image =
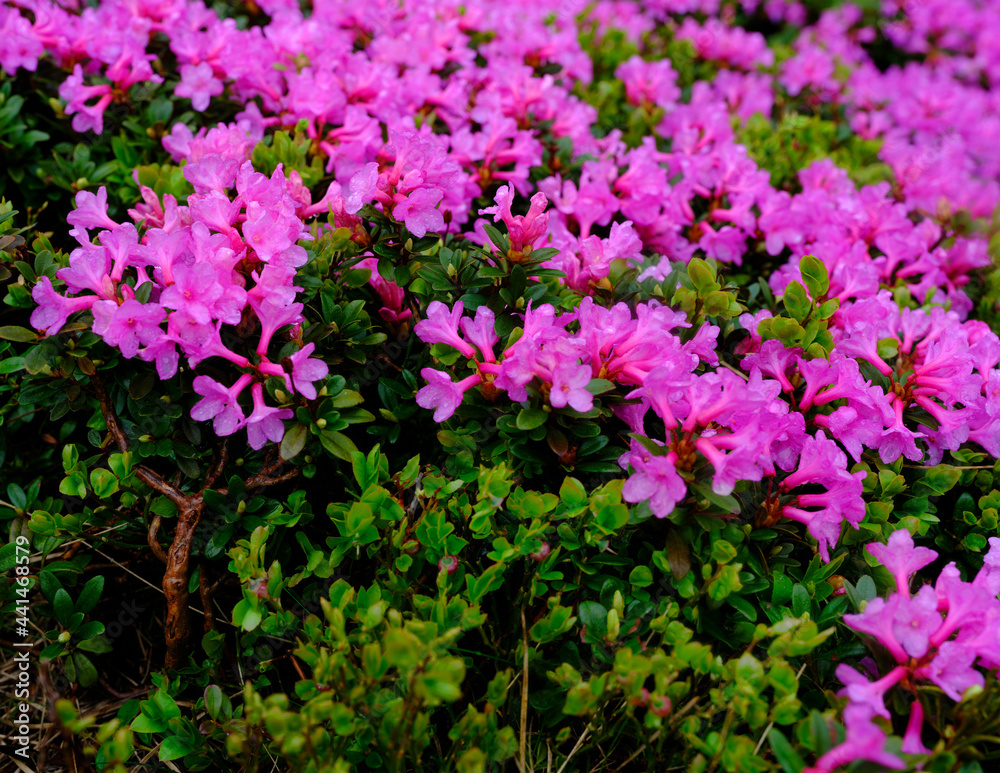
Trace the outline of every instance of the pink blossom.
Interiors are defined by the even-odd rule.
[[[433,417],[436,422],[442,422],[450,418],[461,404],[465,391],[481,383],[481,377],[477,374],[473,374],[458,382],[453,382],[448,374],[429,368],[421,369],[421,376],[429,383],[417,392],[416,399],[417,404],[422,408],[436,410]]]
[[[252,376],[244,373],[231,387],[225,388],[209,376],[199,376],[194,379],[193,385],[195,392],[204,397],[191,409],[191,417],[198,421],[213,420],[213,428],[216,434],[221,437],[230,435],[237,431],[245,422],[245,416],[237,401],[240,394],[252,381]]]
[[[268,441],[275,442],[280,442],[284,435],[284,420],[292,418],[294,411],[265,405],[263,397],[263,384],[255,383],[251,388],[253,403],[253,411],[245,420],[248,442],[252,449],[261,449]]]
[[[41,332],[51,335],[57,334],[72,314],[89,309],[100,299],[95,295],[78,296],[72,298],[56,293],[48,276],[42,275],[32,291],[32,298],[38,306],[32,312],[30,319],[31,325]]]
[[[672,451],[664,455],[653,455],[645,448],[633,440],[630,452],[622,457],[619,463],[623,468],[632,467],[634,471],[627,480],[623,489],[623,498],[628,502],[648,501],[653,513],[659,518],[664,518],[670,515],[677,503],[685,497],[687,490],[686,485],[674,466],[678,456]]]
[[[159,325],[165,317],[164,309],[154,304],[143,304],[131,299],[124,301],[119,305],[112,301],[98,300],[92,307],[94,318],[93,330],[111,346],[118,347],[126,358],[131,358],[136,355],[141,344],[151,343],[162,335]]]
[[[205,61],[195,65],[182,64],[179,69],[181,80],[173,91],[176,96],[190,98],[194,109],[199,112],[207,109],[211,98],[222,94],[224,90],[224,85],[221,80],[215,77],[212,66]]]

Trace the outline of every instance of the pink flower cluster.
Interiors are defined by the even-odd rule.
[[[182,354],[190,368],[211,357],[226,359],[242,372],[229,388],[204,375],[196,376],[193,387],[203,398],[191,411],[196,420],[213,420],[216,433],[223,437],[246,427],[251,447],[260,448],[268,441],[279,441],[292,410],[265,404],[263,384],[269,376],[283,379],[289,392],[313,400],[318,395],[314,384],[327,376],[328,366],[312,356],[316,345],[309,343],[283,359],[275,360],[272,342],[279,330],[290,326],[294,332],[304,320],[294,281],[295,269],[307,261],[307,251],[297,242],[310,238],[303,219],[328,207],[341,212],[352,208],[335,183],[323,201],[314,204],[294,171],[287,179],[280,166],[270,178],[252,169],[246,132],[237,126],[189,140],[185,149],[189,161],[183,172],[195,191],[182,206],[168,193],[161,201],[149,188],[141,188],[145,202],[129,213],[143,233],[130,223],[118,223],[108,218],[106,192],[76,194],[77,209],[68,217],[79,246],[56,276],[65,283],[66,295],[55,291],[49,278],[41,277],[32,294],[37,305],[30,320],[39,331],[57,333],[72,314],[89,309],[94,315],[93,331],[127,357],[153,362],[162,380],[176,374]],[[249,385],[253,410],[246,416],[237,399]]]
[[[1000,539],[992,537],[984,566],[970,583],[962,580],[954,561],[942,569],[934,585],[922,585],[916,593],[910,592],[910,579],[914,573],[938,558],[937,551],[915,545],[909,532],[902,528],[892,533],[887,545],[871,544],[866,547],[894,576],[897,590],[886,599],[871,599],[860,614],[844,615],[847,625],[882,645],[897,665],[880,677],[872,661],[868,660],[872,680],[846,664],[839,665],[836,674],[846,687],[840,692],[850,700],[843,714],[847,732],[845,741],[821,757],[811,772],[828,773],[857,759],[870,760],[891,769],[904,769],[908,765],[885,749],[886,733],[873,721],[877,717],[891,718],[884,697],[895,687],[912,694],[922,684],[932,683],[954,701],[961,701],[969,688],[981,688],[986,683],[982,669],[995,670],[1000,662]],[[914,699],[901,751],[907,754],[930,754],[921,741],[924,712],[919,699]]]
[[[104,111],[136,84],[161,82],[148,43],[164,39],[180,65],[173,93],[202,111],[214,98],[231,98],[244,106],[235,124],[197,133],[174,125],[163,142],[197,191],[185,205],[146,191],[130,226],[108,219],[100,195],[82,194],[72,222],[81,244],[61,276],[70,294],[61,297],[43,280],[35,291],[40,305],[33,320],[40,330],[55,331],[74,312],[93,309],[96,330],[125,354],[153,361],[164,378],[176,371],[181,353],[190,364],[222,356],[244,371],[230,389],[199,380],[200,415],[227,417],[218,423],[223,433],[264,419],[245,419],[235,399],[247,385],[256,399],[253,416],[263,416],[261,382],[267,375],[284,377],[290,390],[308,397],[321,366],[300,353],[290,366],[268,361],[269,343],[279,328],[301,322],[293,271],[304,260],[304,222],[310,215],[331,211],[336,225],[362,232],[361,206],[371,204],[418,236],[458,233],[486,245],[485,221],[476,221],[476,199],[493,195],[496,204],[477,213],[505,223],[511,246],[506,257],[517,263],[546,246],[560,251],[544,264],[565,274],[564,284],[579,296],[606,289],[616,260],[641,267],[643,279],[663,280],[674,265],[698,255],[738,266],[763,251],[780,267],[767,279],[778,297],[800,276],[800,259],[812,253],[826,265],[839,310],[830,322],[835,346],[830,360],[810,360],[775,341],[761,342],[757,327],[765,314],[741,317],[743,376],[720,367],[714,341],[720,332],[710,324],[682,342],[676,331],[689,323],[665,306],[602,309],[587,299],[571,314],[545,307],[528,308],[521,338],[500,352],[490,311],[432,303],[415,328],[426,343],[448,343],[473,363],[476,372],[455,382],[443,371],[428,368],[417,401],[444,421],[477,386],[485,399],[539,400],[556,409],[591,410],[594,377],[630,388],[641,403],[620,412],[636,434],[645,436],[643,418],[651,407],[667,433],[636,442],[622,461],[633,468],[626,495],[664,517],[687,493],[690,472],[701,464],[711,464],[714,489],[728,494],[739,480],[769,481],[768,515],[805,522],[826,556],[841,523],[859,520],[857,481],[846,464],[872,448],[885,463],[901,457],[934,463],[969,440],[1000,454],[1000,340],[980,323],[965,321],[972,304],[964,291],[974,272],[990,264],[986,239],[952,217],[958,211],[987,216],[1000,203],[1000,48],[985,3],[960,0],[945,19],[938,0],[882,5],[888,24],[876,31],[850,3],[821,13],[792,43],[792,57],[777,66],[765,39],[734,24],[734,8],[716,0],[569,0],[556,5],[525,0],[349,4],[317,0],[306,16],[294,0],[260,0],[266,20],[242,30],[195,0],[22,1],[0,7],[0,64],[8,74],[48,56],[67,73],[60,92],[78,131],[102,131]],[[758,112],[771,117],[777,97],[828,106],[833,117],[862,136],[883,141],[881,156],[895,174],[895,182],[857,187],[830,159],[816,162],[799,173],[800,192],[780,191],[737,140],[737,127]],[[616,67],[628,103],[655,123],[637,146],[628,147],[618,130],[595,137],[596,110],[573,93],[592,79],[592,60],[580,45],[578,16],[593,21],[595,44],[614,26],[642,52],[644,34],[655,28],[690,44],[698,64],[717,64],[719,72],[685,90],[670,62],[633,56]],[[245,163],[268,127],[302,125],[336,180],[315,204],[296,173],[265,179]],[[373,256],[361,262],[392,325],[412,317],[403,289],[377,275]],[[909,51],[934,53],[921,61],[879,70],[867,46],[881,30]],[[745,11],[803,26],[808,9],[792,0],[743,0]],[[255,352],[235,352],[222,342],[228,328],[260,331]],[[552,160],[561,145],[579,169],[570,173]],[[254,442],[278,434],[276,418]],[[514,194],[531,200],[525,215]]]
[[[607,277],[610,263],[619,258],[646,265],[645,277],[664,277],[671,261],[686,261],[699,253],[736,266],[762,240],[771,256],[791,251],[791,266],[773,279],[779,293],[801,255],[816,254],[830,266],[838,298],[865,297],[881,283],[906,282],[920,301],[947,302],[964,311],[961,288],[972,270],[984,264],[986,242],[980,235],[956,236],[949,217],[960,208],[984,217],[1000,203],[999,93],[981,87],[1000,78],[1000,64],[988,4],[963,0],[946,16],[935,15],[939,2],[883,4],[888,23],[875,30],[851,3],[826,11],[793,42],[794,55],[777,69],[764,37],[734,25],[734,9],[714,1],[567,1],[557,4],[488,0],[458,6],[451,0],[368,5],[363,10],[336,0],[317,1],[310,16],[289,0],[262,1],[267,23],[242,29],[193,0],[134,3],[114,0],[78,10],[75,2],[22,0],[0,8],[0,28],[11,42],[0,51],[0,64],[10,75],[48,55],[68,72],[61,93],[79,131],[102,130],[104,110],[137,83],[158,83],[148,41],[162,35],[180,65],[174,95],[189,99],[197,111],[223,94],[244,104],[255,127],[302,123],[345,190],[355,173],[377,162],[379,174],[367,189],[379,206],[417,234],[463,231],[474,200],[500,182],[528,198],[542,191],[553,207],[541,245],[561,250],[551,265],[564,271],[573,290],[588,294]],[[861,136],[884,139],[882,156],[895,172],[896,184],[858,189],[827,160],[802,173],[802,194],[779,192],[736,140],[733,124],[759,112],[769,116],[781,90],[815,104],[830,103]],[[592,79],[592,65],[576,34],[582,13],[596,25],[596,41],[615,25],[637,46],[654,26],[690,43],[698,60],[722,67],[713,80],[696,82],[685,100],[670,62],[631,57],[616,69],[631,104],[663,111],[662,119],[638,147],[626,148],[618,131],[597,139],[591,131],[597,112],[571,92]],[[909,50],[935,52],[925,61],[879,71],[865,47],[881,32]],[[552,138],[569,142],[574,157],[589,156],[579,177],[553,172],[533,182]],[[762,9],[770,18],[799,26],[806,17],[804,6],[788,0],[767,0]],[[188,130],[177,125],[165,144],[172,149]],[[758,0],[743,0],[744,11],[757,10]]]
[[[765,501],[766,525],[782,517],[802,522],[817,541],[824,560],[829,560],[829,548],[837,544],[844,520],[856,528],[865,514],[862,496],[863,473],[849,474],[846,454],[820,430],[807,433],[805,416],[781,399],[783,379],[765,378],[766,369],[751,364],[749,379],[725,369],[696,374],[691,364],[668,355],[629,396],[642,401],[620,412],[634,434],[630,452],[621,458],[622,467],[634,470],[623,490],[626,501],[649,501],[655,516],[666,517],[687,494],[687,482],[702,459],[713,467],[712,488],[719,495],[731,495],[738,481],[769,481]],[[663,422],[666,440],[649,439],[643,419],[650,407]]]
[[[464,316],[461,301],[450,309],[435,300],[414,330],[426,344],[448,344],[470,361],[476,372],[456,382],[445,372],[426,367],[421,374],[429,383],[416,394],[419,406],[435,410],[435,421],[445,421],[460,407],[466,392],[477,388],[483,398],[494,402],[502,391],[514,402],[537,400],[552,407],[585,413],[593,408],[592,380],[600,379],[633,388],[626,395],[640,402],[617,410],[634,434],[630,451],[621,458],[621,467],[634,470],[625,485],[624,498],[631,502],[648,501],[655,515],[666,518],[686,495],[694,466],[708,462],[713,468],[712,487],[717,494],[730,495],[738,481],[772,480],[766,505],[773,520],[784,516],[804,523],[819,543],[820,553],[829,560],[829,548],[837,543],[844,520],[856,527],[864,516],[861,473],[848,473],[846,455],[822,430],[807,434],[804,415],[782,400],[782,380],[764,377],[762,367],[752,366],[749,379],[726,369],[696,373],[701,364],[719,365],[714,343],[719,329],[706,324],[684,344],[674,331],[690,326],[683,315],[657,303],[639,304],[634,315],[624,303],[607,310],[586,297],[575,312],[559,314],[550,305],[526,310],[521,336],[498,353],[493,313],[486,307],[477,308],[474,320]],[[647,435],[644,419],[651,408],[668,432],[665,441],[637,439]]]

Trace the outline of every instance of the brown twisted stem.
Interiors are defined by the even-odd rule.
[[[165,556],[157,540],[160,522],[158,516],[154,521],[147,536],[151,549],[166,565],[162,586],[167,602],[165,629],[166,647],[165,667],[177,670],[186,664],[191,633],[188,584],[190,579],[192,542],[204,507],[203,493],[217,482],[222,475],[228,462],[228,448],[224,442],[198,494],[186,493],[146,465],[140,465],[134,468],[136,476],[146,486],[169,499],[178,508],[178,516],[171,545]],[[129,451],[129,442],[114,409],[103,380],[95,373],[91,378],[108,429],[121,454]],[[281,467],[273,454],[262,470],[245,481],[245,488],[249,490],[278,484],[294,478],[298,473],[297,468],[280,475],[271,475]],[[211,592],[202,582],[200,592],[204,603]],[[211,608],[205,607],[206,620],[211,618]],[[227,494],[226,489],[219,489],[220,493]]]
[[[180,509],[172,543],[167,555],[167,565],[162,585],[167,601],[167,611],[165,623],[165,636],[167,648],[165,663],[166,668],[178,669],[186,665],[188,646],[191,632],[190,617],[188,612],[190,567],[190,556],[193,537],[199,521],[204,503],[201,495],[190,497],[184,508]],[[205,614],[212,614],[210,609]]]

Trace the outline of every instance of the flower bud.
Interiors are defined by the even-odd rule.
[[[459,560],[457,556],[449,555],[445,555],[439,560],[438,565],[439,570],[445,572],[450,575],[457,571],[459,564]]]
[[[269,594],[267,586],[268,584],[268,577],[265,575],[264,577],[252,579],[248,582],[248,590],[259,598],[267,598]]]
[[[324,418],[320,418],[316,420],[316,426],[320,428],[321,429],[325,428],[327,426],[327,422]]]
[[[71,640],[71,635],[69,631],[64,631],[59,634],[58,638],[58,642],[65,644]]]
[[[668,716],[672,710],[672,703],[669,697],[661,695],[653,695],[650,699],[648,704],[650,712],[656,716],[662,718]]]
[[[542,543],[538,550],[529,554],[529,557],[536,562],[541,562],[550,554],[551,548],[547,542],[542,542]]]
[[[961,701],[965,701],[970,700],[978,696],[983,693],[984,689],[981,685],[976,684],[972,684],[963,692]]]
[[[615,641],[619,635],[620,629],[620,622],[618,612],[613,608],[607,612],[607,639],[610,641]]]

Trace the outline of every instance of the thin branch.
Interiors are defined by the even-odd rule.
[[[562,773],[575,753],[579,750],[592,728],[591,724],[588,723],[568,755],[559,768],[558,768],[557,773]]]
[[[246,489],[248,490],[276,485],[293,479],[298,476],[300,471],[297,466],[290,471],[276,477],[269,477],[264,471],[247,479],[244,484]]]
[[[643,744],[625,760],[622,764],[617,767],[613,773],[624,770],[627,766],[647,748],[647,744]],[[653,743],[658,739],[662,732],[662,728],[656,731],[649,739],[648,743]]]
[[[223,440],[215,466],[211,468],[200,491],[202,493],[213,486],[221,476],[228,461],[228,445],[226,440]]]
[[[89,378],[94,386],[106,424],[113,438],[121,453],[126,453],[129,448],[129,443],[111,403],[107,390],[101,377],[96,373]]]
[[[156,557],[163,563],[167,564],[167,556],[159,542],[158,538],[158,534],[161,524],[161,516],[156,515],[151,522],[147,535],[147,542]]]
[[[136,474],[140,481],[155,491],[167,497],[179,508],[183,507],[187,502],[190,496],[162,478],[159,474],[144,465],[140,465],[134,468]]]

